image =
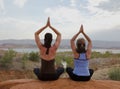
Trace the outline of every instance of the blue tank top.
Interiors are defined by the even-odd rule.
[[[89,63],[86,57],[86,53],[80,53],[80,54],[79,58],[75,59],[74,60],[74,66],[73,73],[79,76],[89,76],[90,75],[88,67],[89,65]]]

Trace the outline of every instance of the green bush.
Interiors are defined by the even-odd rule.
[[[113,68],[109,70],[108,74],[110,79],[120,81],[120,68]]]
[[[57,57],[55,59],[56,66],[62,66],[61,62],[62,62],[63,57],[59,55],[57,55]]]
[[[107,51],[104,53],[93,51],[91,56],[91,60],[93,58],[106,58],[115,57],[119,57],[120,55],[120,54],[113,54],[112,52],[108,51]]]
[[[112,53],[110,51],[106,51],[103,55],[103,58],[107,58],[112,56]]]
[[[26,53],[24,53],[22,57],[21,64],[22,62],[22,69],[26,69],[26,64],[28,60],[28,54]]]
[[[74,66],[73,62],[74,64],[74,60],[73,57],[69,57],[69,56],[65,58],[67,63],[68,68],[69,67],[73,67]]]
[[[0,64],[2,67],[9,68],[11,65],[12,67],[12,61],[15,56],[16,56],[16,52],[14,50],[10,49],[8,51],[7,50],[1,59],[1,63],[0,61],[1,64]]]
[[[65,61],[67,64],[67,66],[72,67],[73,65],[73,59],[72,55],[73,57],[72,52],[59,52],[58,54],[57,52],[56,60],[56,64],[57,66],[61,66],[63,61]]]
[[[39,53],[37,52],[30,52],[29,55],[29,60],[36,62],[40,61],[39,60]]]
[[[91,57],[92,58],[98,58],[102,56],[103,55],[99,52],[93,51]]]

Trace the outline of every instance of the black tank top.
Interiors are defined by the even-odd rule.
[[[43,59],[41,59],[41,73],[44,74],[51,74],[55,73],[55,68],[54,64],[55,60],[54,59],[49,61],[47,61]]]

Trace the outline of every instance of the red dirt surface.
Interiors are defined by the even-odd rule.
[[[79,82],[73,81],[68,78],[60,78],[60,79],[53,81],[41,81],[33,79],[25,79],[9,80],[1,82],[0,83],[0,89],[120,89],[120,81],[104,80],[92,80],[85,82]]]

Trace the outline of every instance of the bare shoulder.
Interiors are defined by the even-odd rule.
[[[78,54],[75,50],[73,53],[73,57],[75,58],[79,58],[79,52]]]
[[[91,52],[86,52],[86,58],[89,60],[91,57]]]

